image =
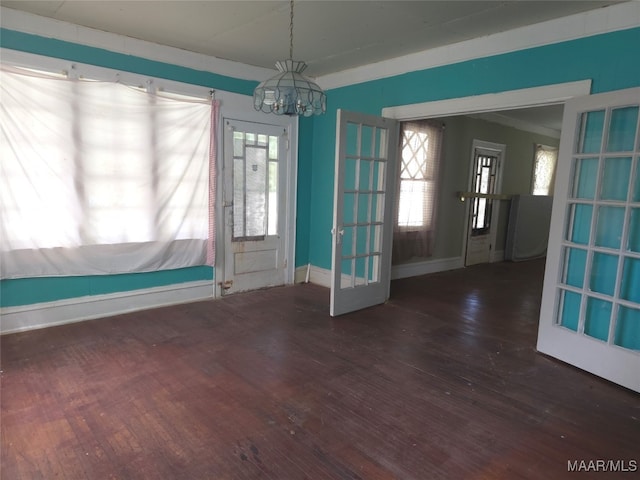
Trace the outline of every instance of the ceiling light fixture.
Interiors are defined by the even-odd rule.
[[[276,62],[276,67],[280,73],[258,85],[254,92],[254,108],[265,113],[273,113],[279,115],[296,115],[307,116],[324,114],[326,110],[326,96],[323,90],[314,82],[301,73],[307,68],[306,62],[293,60],[293,0],[290,0],[290,42],[289,59]]]

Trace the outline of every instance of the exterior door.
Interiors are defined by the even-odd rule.
[[[389,298],[391,262],[391,248],[393,225],[393,209],[395,189],[395,163],[398,134],[398,123],[394,120],[338,110],[336,145],[332,272],[330,314],[335,316],[385,302]]]
[[[640,391],[640,130],[639,122],[640,88],[570,99],[565,107],[542,301],[537,348],[542,352],[636,391]]]
[[[224,121],[224,167],[223,171],[224,233],[224,277],[220,282],[222,295],[284,284],[286,264],[284,244],[286,192],[284,186],[287,140],[287,129],[279,126],[229,120]]]
[[[465,260],[466,266],[482,263],[487,263],[491,261],[491,252],[495,243],[498,214],[499,202],[491,197],[499,192],[500,171],[505,149],[504,145],[474,140],[472,148],[472,166],[469,191],[473,193],[470,202],[467,233],[467,244]]]

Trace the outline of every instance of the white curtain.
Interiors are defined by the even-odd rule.
[[[209,183],[210,167],[215,171],[215,138],[211,119],[217,117],[217,103],[188,97],[162,95],[112,82],[72,80],[59,76],[3,66],[1,71],[0,150],[0,273],[3,278],[128,273],[178,268],[206,264],[211,214]]]

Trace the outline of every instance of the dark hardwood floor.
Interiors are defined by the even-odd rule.
[[[495,479],[632,478],[634,474],[568,473],[568,462],[606,459],[640,462],[640,395],[536,353],[535,346],[543,266],[542,261],[488,265],[393,282],[390,303],[338,318],[328,316],[329,290],[311,284],[279,288],[1,337],[1,480],[40,479],[275,479],[282,480],[361,479]]]

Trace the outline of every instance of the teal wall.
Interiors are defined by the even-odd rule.
[[[379,115],[384,107],[475,95],[592,78],[592,93],[615,90],[640,85],[640,64],[636,47],[640,44],[640,27],[568,42],[443,66],[328,91],[328,111],[324,116],[300,120],[298,194],[296,228],[296,267],[309,263],[324,268],[330,268],[336,112],[338,108]],[[250,95],[257,82],[248,81],[72,43],[9,30],[0,29],[0,46],[6,48],[219,89],[231,92]],[[99,277],[21,279],[0,281],[0,306],[20,305],[80,296],[124,291],[213,278],[213,270],[208,266],[171,271]]]
[[[309,263],[329,270],[331,263],[331,239],[336,113],[338,108],[379,115],[384,107],[410,104],[498,92],[587,79],[592,79],[592,94],[640,86],[640,63],[638,53],[640,42],[640,27],[606,34],[443,66],[327,91],[328,109],[326,115],[313,119],[313,149],[311,171],[311,196],[309,232],[299,231],[298,238],[309,238]]]

